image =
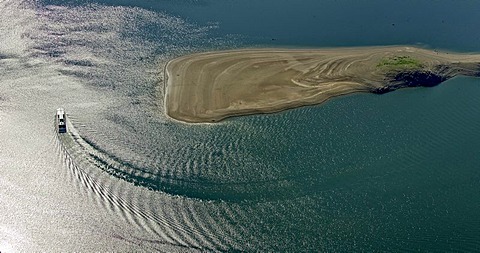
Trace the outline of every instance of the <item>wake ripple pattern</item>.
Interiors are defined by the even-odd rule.
[[[202,251],[206,250],[213,251],[231,249],[237,244],[229,235],[235,235],[232,229],[216,236],[213,230],[218,232],[220,227],[225,227],[208,214],[196,215],[199,208],[191,205],[189,200],[180,198],[177,204],[172,205],[170,200],[170,206],[165,205],[163,210],[151,208],[159,204],[142,201],[135,203],[136,198],[156,199],[151,196],[129,196],[132,191],[126,191],[121,184],[111,184],[112,180],[101,175],[98,171],[103,171],[137,185],[147,185],[140,180],[130,179],[127,173],[121,171],[118,167],[128,168],[128,163],[122,162],[119,158],[103,153],[81,137],[75,128],[68,119],[67,124],[68,134],[57,134],[57,147],[65,165],[69,170],[75,182],[86,188],[88,193],[93,194],[99,205],[115,214],[120,214],[126,220],[142,230],[146,229],[155,239],[149,240],[150,244],[172,247],[177,250],[182,249],[187,250]],[[134,238],[141,241],[146,239]],[[134,171],[137,168],[129,168]]]

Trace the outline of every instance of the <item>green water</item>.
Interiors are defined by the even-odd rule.
[[[270,152],[280,154],[281,160],[277,165],[287,167],[283,173],[295,175],[296,181],[291,190],[299,192],[299,196],[284,203],[274,203],[272,210],[283,210],[278,216],[270,217],[266,211],[263,217],[271,228],[264,234],[273,235],[269,240],[286,243],[277,247],[294,249],[303,244],[311,249],[335,250],[440,250],[478,250],[479,233],[478,226],[480,219],[477,211],[480,206],[478,186],[480,182],[480,153],[479,149],[480,137],[478,130],[480,125],[479,79],[458,78],[431,89],[408,89],[380,96],[372,95],[357,95],[336,99],[324,105],[290,111],[278,116],[266,117],[260,116],[237,120],[243,122],[258,122],[275,125],[270,132],[284,140],[284,145],[269,146],[262,156],[268,162]],[[289,238],[296,241],[291,244],[277,238]],[[288,202],[289,208],[281,209]]]

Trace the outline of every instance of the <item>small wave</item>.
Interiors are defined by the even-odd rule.
[[[175,165],[184,168],[182,174],[178,174],[178,169],[172,170],[159,167],[144,167],[138,166],[136,161],[129,160],[125,160],[109,152],[101,147],[93,141],[77,134],[72,134],[72,140],[78,148],[82,150],[84,158],[95,167],[113,176],[131,183],[135,185],[144,187],[150,190],[159,191],[175,196],[181,196],[200,200],[233,201],[259,200],[264,199],[275,190],[284,192],[282,184],[285,184],[287,179],[263,180],[250,180],[247,182],[238,182],[220,181],[214,182],[204,177],[195,177],[195,173],[187,171],[202,165],[200,164],[190,164],[191,160]],[[213,151],[204,158],[208,160],[212,159],[216,160],[218,156],[222,156],[220,151]],[[287,197],[290,195],[286,194],[282,197]],[[227,149],[225,152],[231,153]],[[267,192],[261,190],[263,189],[267,190]]]
[[[148,227],[150,232],[156,235],[156,240],[153,244],[167,245],[169,246],[193,249],[208,249],[209,245],[204,243],[209,241],[205,239],[202,245],[197,241],[188,239],[184,240],[181,239],[180,233],[193,236],[200,231],[191,230],[188,226],[181,225],[167,216],[163,216],[150,212],[146,209],[141,208],[127,199],[115,194],[114,188],[109,187],[98,174],[91,170],[91,164],[82,160],[75,159],[83,155],[80,150],[73,147],[76,132],[74,127],[67,121],[69,131],[74,134],[57,134],[57,149],[61,154],[62,159],[74,178],[73,182],[78,182],[86,188],[88,193],[92,193],[102,201],[97,202],[108,210],[110,210],[116,214],[121,214],[127,220],[143,228]],[[170,233],[163,233],[165,228],[169,228]],[[218,244],[209,247],[219,248]],[[144,224],[151,223],[156,224],[153,226]],[[164,228],[159,230],[159,225]],[[141,241],[146,239],[140,239],[136,241]]]

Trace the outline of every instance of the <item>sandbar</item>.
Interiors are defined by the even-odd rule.
[[[261,113],[271,113],[302,106],[319,104],[333,97],[356,92],[370,92],[380,94],[406,87],[433,86],[457,75],[480,76],[480,54],[464,54],[434,51],[420,48],[403,46],[393,47],[371,47],[316,49],[249,49],[207,52],[182,56],[169,61],[165,67],[165,109],[167,115],[182,122],[195,123],[217,122],[228,117]]]

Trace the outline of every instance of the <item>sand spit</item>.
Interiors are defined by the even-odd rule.
[[[363,47],[361,48],[346,48],[307,50],[277,49],[259,49],[211,52],[188,55],[174,59],[166,65],[166,79],[165,106],[167,115],[180,121],[194,123],[216,122],[228,117],[259,113],[270,113],[301,106],[319,104],[333,97],[356,92],[371,92],[380,94],[404,87],[433,86],[457,75],[480,76],[480,55],[440,52],[411,47]]]

